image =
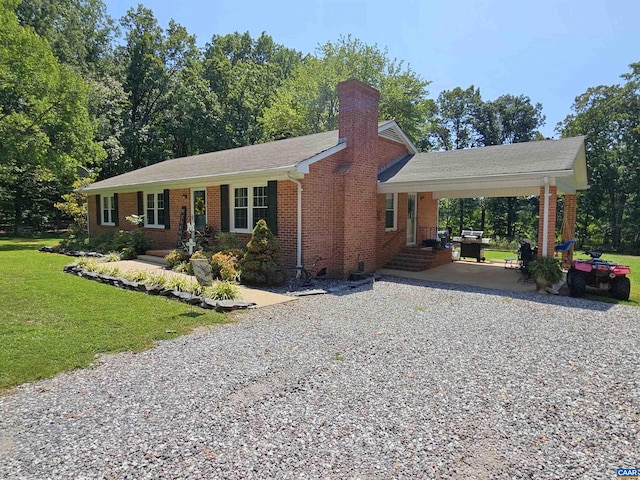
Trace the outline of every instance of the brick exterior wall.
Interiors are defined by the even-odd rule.
[[[341,204],[342,216],[337,218],[341,219],[343,235],[342,244],[341,274],[345,276],[362,266],[365,272],[375,270],[376,265],[377,197],[377,180],[378,168],[376,164],[378,140],[378,118],[379,92],[363,83],[352,79],[338,84],[339,108],[339,138],[346,138],[346,148],[342,153],[342,162],[336,176],[340,177],[344,194],[335,200]]]
[[[393,161],[406,155],[408,151],[406,146],[384,138],[378,138],[377,147],[377,167],[381,168]]]
[[[438,200],[433,198],[433,194],[430,192],[419,192],[417,195],[418,199],[417,210],[417,214],[418,232],[420,232],[421,227],[426,227],[430,233],[429,237],[434,238],[437,231],[438,219]]]
[[[557,186],[550,186],[549,189],[550,194],[549,203],[549,211],[548,218],[549,226],[547,238],[547,247],[546,256],[554,256],[556,220],[557,204]],[[539,217],[538,234],[538,254],[542,255],[544,231],[544,207],[546,200],[544,187],[540,187]]]
[[[166,249],[175,248],[177,241],[178,230],[181,208],[184,204],[187,208],[187,221],[190,221],[190,189],[175,189],[170,191],[169,198],[169,211],[170,229],[137,227],[126,220],[127,216],[138,213],[138,201],[136,192],[122,193],[118,194],[118,226],[97,225],[96,214],[100,215],[96,210],[96,195],[88,195],[89,215],[89,229],[91,236],[121,230],[130,230],[134,228],[143,228],[146,236],[150,242],[152,249]],[[187,196],[186,200],[183,195]]]

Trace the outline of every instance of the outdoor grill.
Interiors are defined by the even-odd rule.
[[[460,244],[460,258],[475,258],[477,262],[485,261],[484,252],[484,246],[490,243],[490,238],[484,238],[483,235],[484,231],[474,230],[462,230],[460,237],[453,237],[453,242]]]

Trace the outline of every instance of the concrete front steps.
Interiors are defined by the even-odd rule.
[[[451,249],[433,249],[421,247],[406,247],[398,253],[384,268],[407,271],[422,271],[452,262]]]
[[[166,261],[164,257],[169,254],[173,250],[147,250],[144,255],[138,255],[137,259],[143,261],[160,265],[165,266],[167,265]]]

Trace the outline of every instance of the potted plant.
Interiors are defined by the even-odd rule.
[[[537,288],[538,290],[546,288],[556,284],[562,279],[562,269],[559,260],[551,256],[545,257],[537,257],[529,263],[528,268],[531,274],[536,280]]]

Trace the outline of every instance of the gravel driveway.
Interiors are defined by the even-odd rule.
[[[348,293],[305,298],[238,316],[241,321],[159,344],[156,348],[140,354],[119,354],[102,358],[95,367],[18,388],[16,393],[0,397],[0,478],[156,479],[161,478],[337,478],[615,478],[616,467],[640,467],[640,309],[575,299],[387,279]]]

